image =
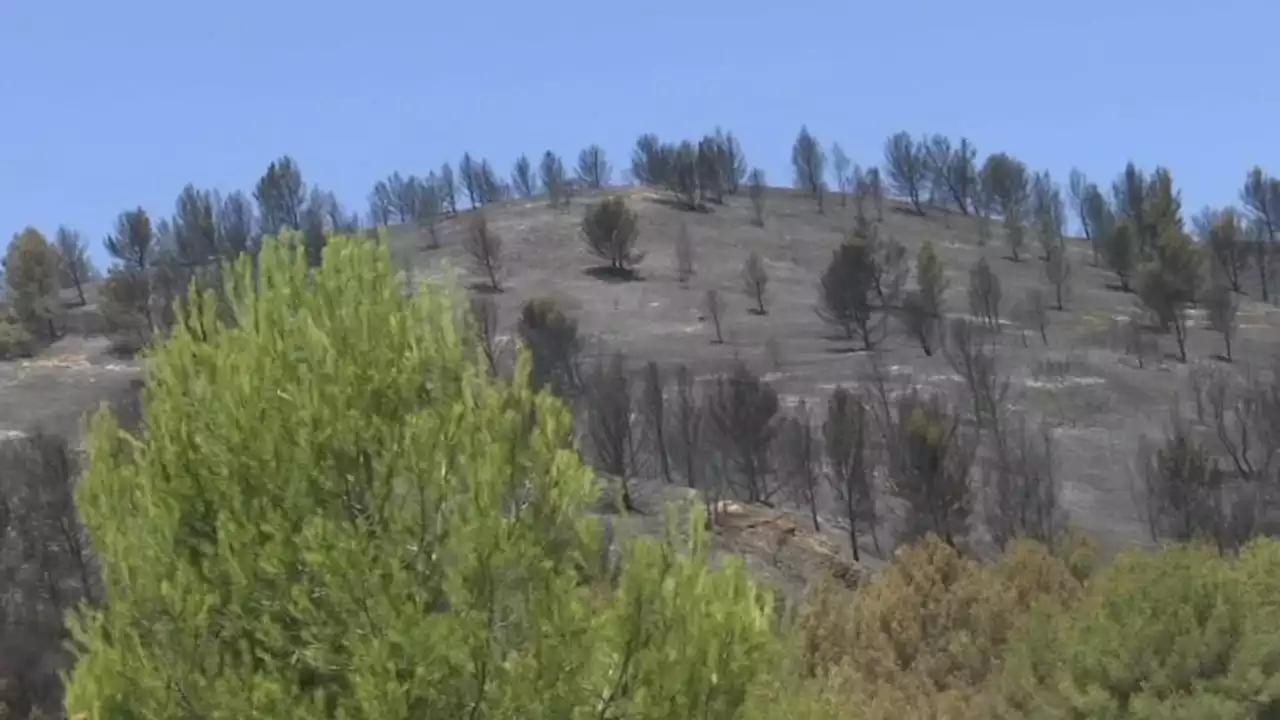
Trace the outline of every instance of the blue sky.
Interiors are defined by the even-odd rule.
[[[80,229],[91,239],[96,257],[118,211],[138,205],[167,216],[182,185],[248,190],[272,158],[288,152],[299,161],[306,177],[363,211],[372,182],[392,171],[424,173],[468,150],[505,168],[522,150],[534,157],[550,147],[570,158],[587,143],[599,142],[622,168],[639,132],[689,138],[721,125],[738,134],[751,161],[765,168],[775,185],[788,181],[789,144],[804,123],[826,144],[838,140],[857,162],[880,162],[883,138],[899,129],[970,137],[982,153],[1004,149],[1063,180],[1072,164],[1108,182],[1128,160],[1171,167],[1188,209],[1234,201],[1245,171],[1255,163],[1280,173],[1280,96],[1274,89],[1271,31],[1280,26],[1280,4],[1272,0],[1076,0],[1064,4],[993,0],[806,1],[507,2],[228,0],[206,3],[147,0],[0,0],[0,232],[13,233],[29,223],[50,232],[60,223]]]

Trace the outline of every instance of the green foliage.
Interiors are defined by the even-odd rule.
[[[39,347],[34,336],[21,325],[7,320],[1,320],[0,325],[0,360],[5,360],[32,356]]]
[[[185,301],[173,336],[154,350],[144,404],[148,430],[135,439],[104,411],[91,425],[89,469],[78,490],[79,505],[102,564],[108,604],[84,609],[71,620],[78,652],[67,690],[67,712],[95,717],[309,718],[735,717],[770,657],[772,612],[739,563],[708,572],[709,543],[697,512],[691,513],[687,542],[673,528],[665,540],[638,541],[624,549],[620,572],[609,570],[600,527],[584,512],[596,496],[596,483],[571,446],[571,418],[563,404],[530,386],[527,354],[509,385],[479,367],[452,293],[427,284],[406,295],[384,247],[341,235],[328,242],[321,267],[310,271],[302,247],[271,241],[256,264],[244,257],[225,273],[233,323],[221,323],[212,291]]]
[[[60,257],[56,247],[48,241],[42,233],[34,228],[29,227],[13,237],[4,259],[4,275],[9,288],[14,315],[28,332],[51,336],[55,335],[54,320],[63,308],[60,298]]]
[[[1244,549],[1238,559],[1225,559],[1207,546],[1181,545],[1157,553],[1129,552],[1119,557],[1090,584],[1085,598],[1068,613],[1057,615],[1043,613],[1009,650],[1003,683],[1010,717],[1147,718],[1238,718],[1270,717],[1280,709],[1280,683],[1274,659],[1280,645],[1276,622],[1280,608],[1275,578],[1280,576],[1280,546],[1273,540],[1260,540]]]

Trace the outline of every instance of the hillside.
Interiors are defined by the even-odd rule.
[[[754,224],[751,203],[739,196],[697,212],[679,209],[663,194],[640,188],[614,188],[637,214],[642,261],[631,281],[603,274],[579,237],[582,217],[602,196],[577,197],[569,209],[552,209],[540,198],[492,203],[484,209],[489,230],[503,238],[501,292],[488,294],[465,249],[474,210],[439,219],[435,244],[418,228],[396,225],[385,234],[394,261],[412,277],[456,277],[460,284],[494,298],[499,308],[499,336],[510,349],[518,314],[528,299],[549,296],[579,322],[589,356],[623,352],[634,371],[651,359],[668,371],[685,364],[698,379],[710,380],[742,362],[778,392],[785,417],[803,400],[821,422],[833,389],[866,387],[873,362],[887,371],[894,393],[912,386],[945,394],[959,415],[966,413],[967,393],[944,351],[929,355],[892,320],[890,333],[873,355],[833,333],[815,311],[819,277],[855,222],[854,209],[829,196],[825,213],[816,212],[812,198],[780,188],[767,191],[763,228]],[[948,280],[945,315],[967,319],[969,269],[984,259],[1004,286],[996,346],[997,376],[1010,384],[1006,410],[1049,427],[1055,449],[1048,461],[1070,523],[1095,540],[1107,554],[1151,541],[1133,482],[1142,439],[1167,437],[1171,415],[1194,416],[1186,391],[1210,372],[1241,377],[1270,360],[1280,327],[1273,307],[1242,299],[1231,364],[1221,359],[1222,337],[1204,326],[1203,309],[1192,310],[1186,363],[1179,361],[1170,335],[1140,363],[1110,337],[1115,320],[1132,318],[1136,296],[1114,289],[1112,274],[1092,266],[1090,249],[1078,239],[1067,239],[1072,281],[1062,311],[1052,311],[1044,341],[1019,310],[1028,291],[1045,287],[1044,264],[1029,246],[1020,262],[1008,259],[998,226],[984,245],[976,219],[931,206],[922,216],[890,201],[875,232],[904,246],[908,287],[916,282],[916,254],[927,240],[935,247]],[[1079,586],[1105,594],[1109,584],[1081,585],[1093,562],[1074,560],[1075,537],[1063,542],[1050,568],[1045,551],[1017,544],[995,565],[974,565],[935,539],[912,547],[900,543],[903,516],[888,490],[889,476],[877,467],[879,517],[874,536],[861,527],[856,562],[830,489],[820,488],[821,530],[815,531],[807,511],[784,502],[772,506],[725,499],[713,504],[717,518],[709,560],[741,557],[754,576],[783,591],[788,601],[781,611],[808,614],[795,629],[822,637],[807,652],[861,655],[861,644],[841,635],[847,602],[897,614],[898,601],[877,605],[883,592],[939,593],[962,604],[974,588],[1022,582],[1004,572],[1027,573],[1042,590],[1074,598]],[[92,286],[87,305],[73,310],[60,339],[31,358],[0,363],[0,428],[8,436],[44,429],[77,439],[82,415],[104,401],[118,402],[136,392],[140,362],[117,357],[101,327]],[[44,444],[35,464],[19,453],[7,457],[11,497],[38,500],[51,528],[74,528],[76,510],[67,491],[75,485],[75,464],[57,445]],[[602,519],[612,554],[626,536],[662,534],[665,506],[697,495],[642,472],[631,480],[632,511],[622,515],[616,478],[591,513]],[[53,681],[49,669],[64,666],[59,615],[54,613],[22,630],[39,634],[14,644],[9,664],[0,663],[0,677],[16,677],[23,666],[46,668],[22,683]],[[81,546],[61,539],[43,547],[40,563],[60,562],[67,587],[95,591]],[[744,292],[740,268],[752,253],[761,257],[769,278],[764,314]],[[23,523],[0,559],[20,573],[38,567],[27,560],[38,537]],[[959,571],[975,584],[968,590],[927,582],[913,590],[893,589],[905,574]],[[677,278],[676,245],[684,232],[694,250],[695,273],[685,282]],[[724,297],[723,342],[719,342],[703,301],[711,289]],[[986,553],[982,497],[964,546]],[[987,599],[997,616],[1011,616],[1019,592],[1006,587]],[[826,606],[819,581],[827,576],[855,590]],[[991,492],[982,455],[968,476],[976,494]],[[991,647],[977,663],[985,667],[1004,649],[1005,631],[995,628]],[[171,405],[201,421],[204,410],[181,399]],[[352,378],[366,357],[347,344]],[[1154,563],[1179,562],[1177,550],[1151,556]],[[1121,578],[1132,566],[1141,553],[1113,566]],[[992,692],[982,680],[963,692]],[[1081,622],[1096,615],[1081,604]],[[54,684],[39,693],[54,699]],[[878,582],[860,582],[872,570]],[[342,438],[360,434],[348,426]]]
[[[503,202],[486,209],[490,226],[504,241],[503,292],[497,295],[501,324],[509,338],[521,304],[533,296],[553,296],[579,320],[583,333],[599,339],[596,349],[621,350],[634,362],[686,363],[702,377],[724,370],[735,358],[747,362],[793,404],[803,398],[820,409],[835,385],[855,386],[868,368],[865,354],[850,351],[854,343],[837,340],[815,312],[818,278],[854,220],[853,206],[830,196],[825,214],[817,213],[811,197],[777,188],[767,192],[764,228],[753,225],[750,201],[737,196],[707,212],[683,212],[651,189],[622,189],[640,218],[639,249],[645,253],[636,282],[609,281],[588,272],[597,265],[580,239],[581,203],[569,211],[551,209],[538,199]],[[1110,550],[1149,540],[1132,491],[1133,464],[1141,437],[1164,435],[1176,391],[1184,391],[1190,374],[1206,366],[1221,368],[1222,337],[1193,320],[1186,365],[1176,361],[1172,337],[1160,338],[1160,354],[1141,367],[1106,338],[1109,322],[1129,316],[1137,299],[1114,288],[1114,274],[1092,266],[1089,248],[1079,239],[1068,243],[1072,272],[1064,311],[1052,311],[1045,345],[1036,329],[1010,321],[1028,290],[1047,286],[1035,249],[1028,247],[1021,262],[1010,261],[997,226],[991,243],[981,246],[976,219],[935,208],[922,217],[892,203],[886,210],[880,232],[904,244],[912,265],[922,242],[932,240],[947,270],[947,314],[966,315],[969,268],[985,257],[1003,284],[1000,372],[1011,381],[1010,404],[1051,425],[1057,445],[1056,468],[1071,521]],[[439,248],[431,249],[425,235],[405,226],[392,230],[394,257],[418,273],[433,275],[448,267],[459,271],[465,282],[480,282],[463,248],[466,212],[441,223]],[[939,352],[930,357],[897,327],[880,349],[895,375],[960,395],[959,379]],[[1238,336],[1233,348],[1237,364],[1266,363],[1280,337],[1278,309],[1246,299],[1241,302]],[[755,315],[739,276],[744,259],[753,251],[763,256],[768,275],[767,316]],[[685,223],[695,250],[696,274],[685,284],[676,279],[675,238]],[[703,308],[705,292],[714,287],[725,298],[724,344],[718,344]]]

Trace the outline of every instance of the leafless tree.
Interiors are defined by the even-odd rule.
[[[1096,186],[1089,182],[1085,174],[1077,168],[1071,167],[1068,178],[1068,194],[1072,210],[1080,224],[1086,240],[1094,249],[1096,265],[1096,250],[1093,221],[1095,216],[1090,207],[1090,200],[1092,193],[1096,191]]]
[[[1249,231],[1243,217],[1233,208],[1218,210],[1204,208],[1193,221],[1198,238],[1209,250],[1216,270],[1234,292],[1242,293],[1242,279],[1249,266],[1253,252],[1247,239]]]
[[[776,391],[739,361],[729,373],[717,376],[709,388],[706,407],[716,445],[726,460],[730,474],[730,485],[736,489],[739,496],[749,502],[769,504],[777,490],[772,454],[778,426],[777,416],[779,405]]]
[[[1243,375],[1216,371],[1212,377],[1193,388],[1201,420],[1214,432],[1219,453],[1226,457],[1240,482],[1268,491],[1258,499],[1269,507],[1276,499],[1274,490],[1280,461],[1280,373],[1274,368],[1264,373],[1248,368]]]
[[[673,481],[671,462],[671,456],[667,434],[666,383],[658,363],[650,360],[646,365],[642,380],[640,416],[642,424],[644,444],[652,457],[656,458],[659,469],[665,481],[670,485]]]
[[[758,253],[752,252],[744,262],[741,273],[744,293],[756,303],[755,312],[761,316],[767,314],[765,299],[769,277],[765,269],[763,259]]]
[[[85,283],[97,279],[97,273],[89,256],[87,246],[79,232],[63,226],[57,229],[55,240],[60,260],[59,267],[63,286],[75,288],[80,306],[86,305],[86,301],[83,288]]]
[[[704,305],[707,315],[712,321],[716,337],[715,342],[721,345],[724,341],[722,331],[722,318],[724,310],[723,301],[717,289],[707,289],[704,299]]]
[[[472,210],[483,204],[483,196],[482,177],[480,171],[480,166],[467,151],[461,159],[458,172],[462,185]]]
[[[576,172],[579,180],[586,189],[597,190],[609,185],[612,168],[607,160],[603,149],[598,145],[592,144],[580,152]]]
[[[1029,288],[1025,296],[1013,309],[1014,320],[1024,327],[1029,326],[1038,332],[1044,345],[1048,346],[1047,332],[1050,322],[1049,302],[1045,292],[1042,288]],[[1024,334],[1023,341],[1024,348],[1026,346]]]
[[[1254,246],[1257,258],[1255,264],[1259,277],[1263,302],[1268,302],[1271,280],[1270,271],[1275,255],[1276,236],[1280,229],[1280,179],[1270,176],[1260,167],[1255,166],[1247,173],[1245,182],[1240,193],[1241,202],[1254,219],[1258,237]]]
[[[675,253],[677,277],[679,282],[686,283],[695,272],[695,262],[694,251],[688,225],[681,222],[675,242]]]
[[[823,443],[828,469],[827,479],[840,505],[840,511],[847,524],[854,562],[861,561],[857,538],[860,529],[876,538],[877,519],[874,486],[875,456],[870,442],[871,416],[863,399],[839,385],[828,399],[826,420],[823,425]]]
[[[807,127],[802,127],[793,146],[792,153],[792,162],[795,186],[808,193],[815,199],[819,213],[824,212],[823,198],[825,189],[825,180],[826,154],[818,140],[808,131]]]
[[[972,420],[979,431],[988,430],[999,440],[1004,407],[1010,390],[1010,382],[1006,375],[1000,372],[992,343],[985,339],[986,335],[976,323],[964,318],[952,318],[948,324],[946,342],[943,347],[943,354],[948,363],[963,382],[969,402]]]
[[[1033,428],[1024,415],[1019,414],[1008,422],[1007,441],[998,445],[996,454],[986,472],[985,505],[986,524],[993,540],[1002,548],[1015,538],[1028,537],[1051,547],[1062,531],[1065,517],[1060,502],[1060,483],[1055,473],[1056,464],[1055,445],[1051,429],[1043,425]]]
[[[893,440],[887,448],[890,489],[906,508],[905,539],[913,539],[928,533],[935,534],[953,547],[966,535],[973,506],[971,471],[975,457],[976,443],[963,429],[960,417],[949,408],[943,396],[935,394],[928,397],[913,389],[897,398],[894,409],[893,427],[887,435]]]
[[[495,376],[498,374],[497,347],[498,307],[491,296],[478,294],[471,297],[471,310],[479,347],[490,370]]]
[[[700,200],[704,206],[707,200],[719,205],[723,205],[726,191],[722,173],[722,148],[719,140],[714,136],[706,136],[697,144],[695,167]]]
[[[1114,349],[1134,357],[1140,370],[1145,367],[1147,359],[1157,354],[1159,350],[1158,343],[1154,335],[1144,326],[1139,317],[1132,316],[1123,318],[1113,318],[1108,329],[1109,343]]]
[[[841,201],[841,207],[846,206],[850,182],[849,169],[852,162],[838,142],[832,144],[830,155],[832,160],[832,170]]]
[[[1064,308],[1064,299],[1069,294],[1071,273],[1071,265],[1066,256],[1065,247],[1060,240],[1057,245],[1049,248],[1045,268],[1045,277],[1053,289],[1055,300],[1055,309],[1061,312]]]
[[[512,172],[512,187],[521,198],[529,198],[535,194],[538,184],[537,176],[528,156],[522,153],[514,164]]]
[[[928,178],[927,154],[923,145],[916,142],[907,131],[902,131],[891,136],[885,143],[885,166],[889,181],[896,193],[909,199],[916,213],[923,215],[924,211],[921,201],[921,193]]]
[[[1062,245],[1066,218],[1065,207],[1059,186],[1047,171],[1033,174],[1031,186],[1029,212],[1033,222],[1037,241],[1041,249],[1041,260],[1048,262],[1053,249]]]
[[[788,496],[799,505],[808,510],[815,533],[821,530],[818,511],[818,487],[822,464],[820,445],[816,440],[812,419],[807,405],[802,401],[792,414],[783,423],[779,434],[781,473]]]
[[[644,254],[634,247],[639,234],[638,217],[627,205],[625,199],[619,194],[587,208],[581,226],[581,232],[588,249],[596,256],[609,262],[610,271],[630,276],[634,266],[643,260]]]
[[[940,135],[933,135],[925,142],[920,143],[920,147],[924,152],[928,173],[934,180],[933,184],[942,186],[965,216],[970,214],[970,206],[977,183],[976,150],[967,138],[962,138],[957,146],[953,148],[949,139]]]
[[[753,168],[748,177],[748,191],[754,214],[753,223],[759,227],[764,227],[764,193],[766,188],[764,171],[758,168]]]
[[[549,150],[544,153],[540,163],[539,170],[540,181],[548,196],[548,204],[554,208],[559,207],[566,202],[568,195],[568,180],[562,159],[556,154]]]
[[[618,352],[606,359],[598,358],[587,383],[584,407],[586,414],[586,428],[595,466],[599,470],[618,479],[621,484],[623,503],[628,510],[634,510],[629,481],[636,468],[636,436],[633,425],[634,398],[624,356]]]
[[[535,386],[541,388],[546,387],[561,397],[572,397],[580,388],[580,376],[579,359],[582,352],[582,341],[579,336],[577,321],[565,314],[551,298],[536,298],[529,301],[523,306],[517,327],[519,338],[530,354],[532,363],[531,378]]]
[[[905,295],[900,314],[905,331],[919,343],[926,356],[932,356],[936,348],[941,325],[941,319],[929,311],[927,304],[919,290],[912,290]]]
[[[703,441],[704,413],[695,392],[694,378],[687,365],[682,364],[675,367],[674,375],[675,393],[671,414],[671,450],[674,464],[678,466],[688,486],[692,488],[700,486]]]
[[[1205,300],[1205,305],[1210,326],[1223,337],[1225,353],[1223,357],[1229,362],[1233,362],[1232,343],[1236,333],[1239,304],[1238,297],[1228,283],[1215,283],[1210,289]]]
[[[885,188],[879,168],[873,167],[866,170],[867,192],[876,210],[876,218],[878,222],[883,222],[884,218],[884,210]]]
[[[1002,299],[1002,290],[999,278],[992,270],[985,258],[980,258],[970,270],[968,292],[970,314],[974,317],[981,319],[984,324],[994,331],[1000,331],[1000,307]]]
[[[871,194],[869,182],[866,174],[861,166],[854,164],[848,183],[849,191],[853,196],[856,221],[867,221],[867,204],[870,199]]]
[[[499,278],[503,262],[502,252],[503,244],[501,236],[489,227],[485,213],[477,210],[472,216],[464,243],[464,247],[478,270],[488,278],[490,290],[499,293],[502,289]]]
[[[671,146],[662,142],[656,134],[645,133],[638,138],[632,153],[631,172],[636,182],[653,187],[664,187],[668,180],[671,167]]]
[[[447,207],[450,215],[456,215],[457,211],[457,198],[458,190],[454,172],[452,168],[448,163],[444,163],[441,167],[439,179],[439,189],[441,198]]]

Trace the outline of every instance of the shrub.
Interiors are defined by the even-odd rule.
[[[0,320],[0,360],[28,357],[34,355],[38,348],[37,340],[21,325],[5,320]]]
[[[708,541],[695,512],[685,541],[674,525],[665,539],[628,544],[619,573],[608,572],[600,526],[584,512],[595,500],[596,483],[571,447],[570,414],[554,396],[532,390],[527,354],[509,384],[480,367],[453,294],[430,285],[406,295],[384,247],[342,236],[331,238],[314,273],[302,250],[268,242],[259,259],[259,280],[247,260],[237,262],[226,286],[234,324],[217,322],[209,291],[179,310],[186,319],[153,353],[144,403],[145,427],[136,438],[122,433],[110,413],[99,413],[91,426],[88,472],[77,490],[80,506],[103,567],[108,605],[80,610],[73,619],[77,658],[67,691],[67,713],[96,717],[316,718],[473,717],[735,717],[770,657],[772,612],[739,563],[708,571]]]

